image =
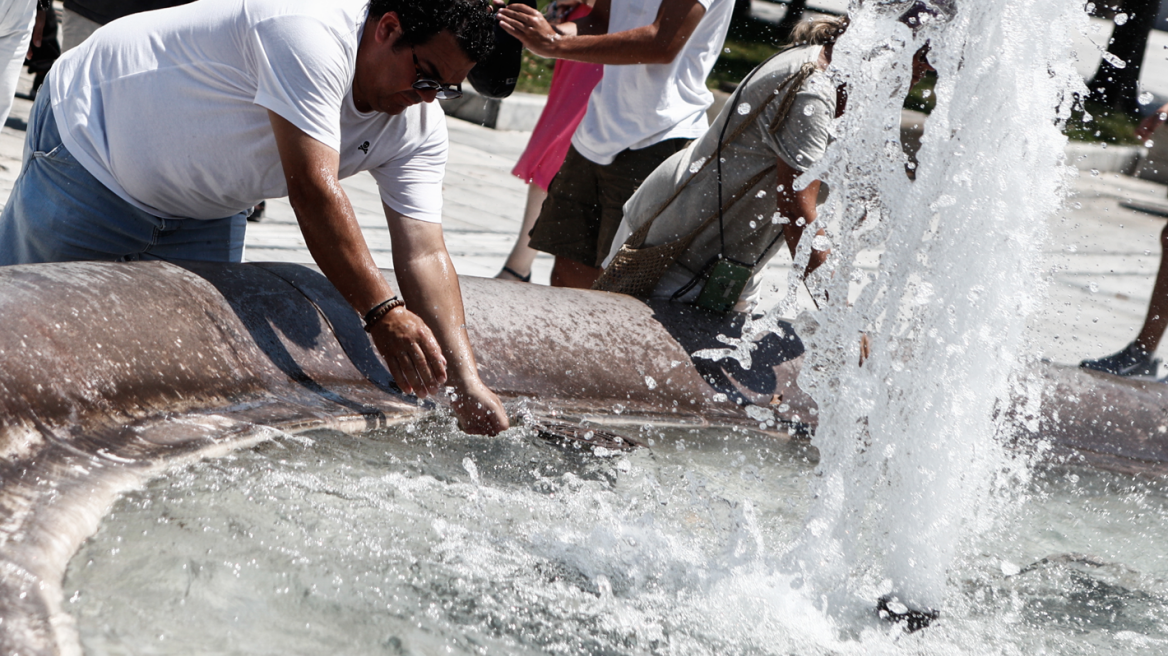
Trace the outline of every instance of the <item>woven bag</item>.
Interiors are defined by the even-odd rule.
[[[695,238],[720,216],[716,210],[690,232],[672,241],[649,247],[642,246],[654,222],[682,192],[715,158],[711,157],[672,194],[653,215],[626,240],[592,287],[596,290],[627,294],[643,299],[650,295],[666,271],[690,245]],[[789,88],[769,130],[773,133],[789,112],[797,91],[816,69],[815,64],[807,63],[797,73],[787,78],[766,101],[752,111],[737,127],[727,141],[733,142],[781,93],[784,88]],[[731,197],[727,204],[730,208],[763,178],[775,170],[773,164],[755,176]],[[733,96],[726,106],[732,106]]]

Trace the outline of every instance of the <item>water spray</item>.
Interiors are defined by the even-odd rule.
[[[822,456],[813,489],[816,499],[802,537],[786,559],[800,586],[831,616],[857,616],[876,603],[885,617],[919,629],[936,617],[948,594],[948,568],[978,529],[980,517],[995,515],[995,480],[1018,467],[1002,449],[1001,404],[1008,402],[1024,357],[1025,319],[1044,293],[1037,266],[1047,216],[1060,206],[1065,188],[1064,137],[1060,130],[1081,83],[1072,65],[1069,27],[1082,16],[1080,6],[1052,1],[888,1],[852,2],[851,26],[836,44],[829,73],[848,91],[848,108],[836,123],[834,144],[802,181],[823,180],[832,191],[820,215],[832,241],[834,274],[823,282],[828,299],[814,318],[804,317],[808,353],[800,383],[818,402],[821,423],[813,441]],[[938,75],[936,107],[928,120],[914,180],[909,180],[899,132],[901,105],[911,83],[913,55],[925,48]],[[801,244],[789,281],[788,297],[764,322],[790,311],[810,245]],[[874,276],[857,268],[857,254],[874,249],[883,251]],[[871,356],[860,366],[860,335],[867,335]]]

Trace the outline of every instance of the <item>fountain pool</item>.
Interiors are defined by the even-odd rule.
[[[322,430],[277,439],[227,457],[187,466],[122,498],[70,563],[64,583],[65,610],[73,616],[88,654],[152,653],[644,654],[1055,653],[1061,654],[1162,653],[1168,641],[1168,555],[1159,547],[1168,537],[1168,490],[1163,483],[1079,469],[1043,468],[1017,497],[1026,502],[1013,517],[960,550],[942,620],[911,635],[868,614],[839,621],[815,609],[785,574],[780,559],[802,531],[815,455],[810,447],[739,429],[616,429],[655,443],[654,448],[596,456],[542,441],[521,427],[498,439],[473,438],[456,431],[445,417],[430,415],[405,426],[356,436]]]
[[[822,217],[838,268],[824,280],[832,301],[794,335],[775,310],[760,320],[718,317],[607,294],[463,278],[469,330],[485,380],[515,407],[547,420],[567,414],[594,422],[628,421],[652,449],[594,457],[549,446],[521,427],[497,439],[466,438],[428,406],[398,394],[353,312],[320,274],[298,266],[82,263],[4,268],[0,282],[0,650],[24,653],[312,652],[469,653],[1161,653],[1165,646],[1164,479],[1168,466],[1168,400],[1159,387],[1028,361],[1023,318],[1043,289],[1031,256],[1042,240],[1041,219],[1061,203],[1065,170],[1058,122],[1069,114],[1074,90],[1065,35],[1082,11],[1057,0],[954,2],[931,0],[938,22],[921,32],[898,20],[908,0],[875,0],[857,5],[832,64],[851,105],[818,172],[833,188]],[[927,41],[939,73],[937,97],[911,182],[897,134],[909,63]],[[877,617],[873,602],[887,593],[943,613],[940,623],[911,635]],[[1147,474],[1141,479],[1028,461],[1033,453]],[[883,249],[877,275],[855,275],[855,259],[864,249]],[[815,449],[776,432],[815,430]],[[729,345],[738,361],[694,356]],[[355,438],[320,429],[380,429]],[[871,357],[859,363],[860,334],[869,337]],[[276,429],[302,433],[253,444]]]

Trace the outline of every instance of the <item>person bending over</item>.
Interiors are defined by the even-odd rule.
[[[467,333],[458,281],[442,238],[441,188],[448,147],[445,116],[431,101],[460,94],[459,83],[493,45],[493,8],[480,0],[336,0],[328,3],[293,0],[204,0],[178,7],[132,15],[108,24],[56,62],[29,118],[24,166],[0,218],[0,265],[78,260],[191,260],[240,262],[248,209],[264,198],[289,197],[309,251],[326,276],[365,321],[375,344],[402,391],[423,396],[437,392],[449,381],[456,391],[454,409],[465,431],[494,434],[509,426],[499,399],[479,379]],[[401,299],[376,267],[339,179],[368,169],[378,183],[392,241]]]
[[[760,292],[763,267],[785,245],[793,256],[804,231],[816,220],[820,181],[813,181],[797,191],[796,180],[822,157],[830,141],[830,123],[843,112],[846,95],[825,74],[836,39],[847,29],[847,18],[830,18],[800,23],[792,35],[792,46],[754,69],[721,111],[705,135],[658,167],[626,204],[623,218],[605,262],[606,269],[595,288],[706,305],[702,295],[711,280],[720,279],[716,267],[730,262],[741,274],[734,296],[718,299],[718,310],[747,311]],[[678,249],[677,259],[648,279],[618,261],[623,245],[647,255],[650,249]],[[914,86],[929,68],[926,46],[914,55],[912,79]],[[813,248],[804,276],[823,264],[829,252]],[[923,4],[906,13],[900,20],[913,27]],[[719,144],[722,188],[719,193]]]

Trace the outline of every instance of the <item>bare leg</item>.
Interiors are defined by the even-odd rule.
[[[1161,234],[1162,254],[1156,280],[1154,285],[1147,315],[1142,328],[1134,343],[1147,353],[1155,352],[1168,325],[1168,226],[1167,224]]]
[[[557,287],[568,287],[586,289],[590,289],[601,273],[601,269],[583,264],[564,258],[556,257],[551,276],[551,285]]]
[[[504,266],[520,276],[530,277],[532,265],[538,251],[528,247],[530,231],[539,215],[544,201],[547,197],[547,192],[536,184],[529,184],[523,223],[512,250]],[[516,279],[515,275],[510,274],[502,270],[495,278],[510,279]]]

